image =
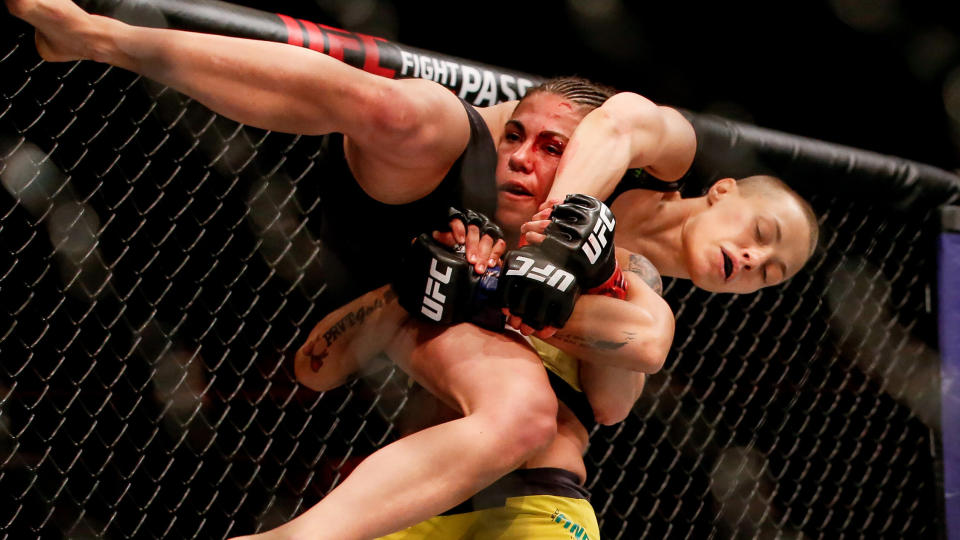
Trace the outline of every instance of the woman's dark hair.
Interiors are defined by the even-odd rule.
[[[548,79],[541,84],[528,90],[523,99],[537,93],[551,93],[593,110],[598,107],[617,92],[614,88],[593,82],[584,78],[572,76]]]

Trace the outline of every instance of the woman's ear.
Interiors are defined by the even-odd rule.
[[[707,193],[707,199],[709,204],[711,205],[730,194],[736,194],[738,191],[738,187],[735,179],[731,178],[724,178],[714,183],[709,189]]]

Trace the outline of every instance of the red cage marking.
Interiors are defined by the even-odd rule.
[[[385,68],[379,65],[380,57],[378,41],[388,43],[383,39],[346,31],[300,19],[298,20],[307,31],[309,39],[309,48],[322,52],[341,61],[345,61],[345,51],[354,51],[360,54],[363,59],[362,69],[370,73],[395,79],[396,70]]]
[[[344,50],[351,50],[356,51],[365,56],[365,52],[363,47],[356,35],[351,33],[346,33],[342,30],[323,25],[319,25],[323,30],[329,41],[330,55],[341,60],[344,60]]]
[[[364,62],[363,69],[368,72],[374,74],[390,78],[396,78],[396,70],[387,68],[380,66],[380,51],[377,41],[387,43],[386,40],[361,34],[358,34],[365,47],[366,54],[364,56]]]
[[[282,21],[288,30],[287,43],[292,45],[299,46],[303,46],[303,33],[301,28],[297,21],[291,17],[281,14],[276,14]]]
[[[311,49],[322,53],[329,54],[325,42],[325,35],[318,27],[315,23],[301,19],[298,20],[306,30],[308,38],[308,47]],[[343,60],[342,51],[339,57],[332,54],[329,55],[339,60]]]
[[[396,78],[396,69],[387,68],[380,65],[380,43],[390,43],[384,39],[363,34],[349,32],[324,25],[320,25],[303,19],[297,19],[281,14],[276,14],[284,24],[288,32],[287,43],[296,46],[306,46],[311,49],[326,54],[344,62],[344,51],[349,50],[359,52],[363,59],[363,65],[358,67],[369,73],[390,78]],[[308,34],[304,37],[304,28]]]

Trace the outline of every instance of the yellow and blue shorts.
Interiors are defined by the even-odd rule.
[[[463,504],[443,514],[393,534],[380,538],[386,540],[438,539],[449,540],[469,539],[484,540],[534,539],[581,540],[595,540],[599,538],[599,528],[594,510],[587,499],[587,492],[578,482],[577,476],[568,471],[554,468],[534,468],[513,471]]]

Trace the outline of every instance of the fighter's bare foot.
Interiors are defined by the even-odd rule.
[[[382,352],[407,314],[396,302],[396,296],[388,285],[369,292],[329,314],[315,326],[303,346],[297,351],[295,359],[295,370],[298,381],[315,390],[322,391],[332,389],[345,383],[355,374],[366,368],[377,355]]]
[[[70,0],[5,0],[6,7],[13,15],[26,21],[36,28],[36,45],[39,53],[44,60],[53,62],[79,60],[92,57],[89,38],[92,33],[92,17]]]

